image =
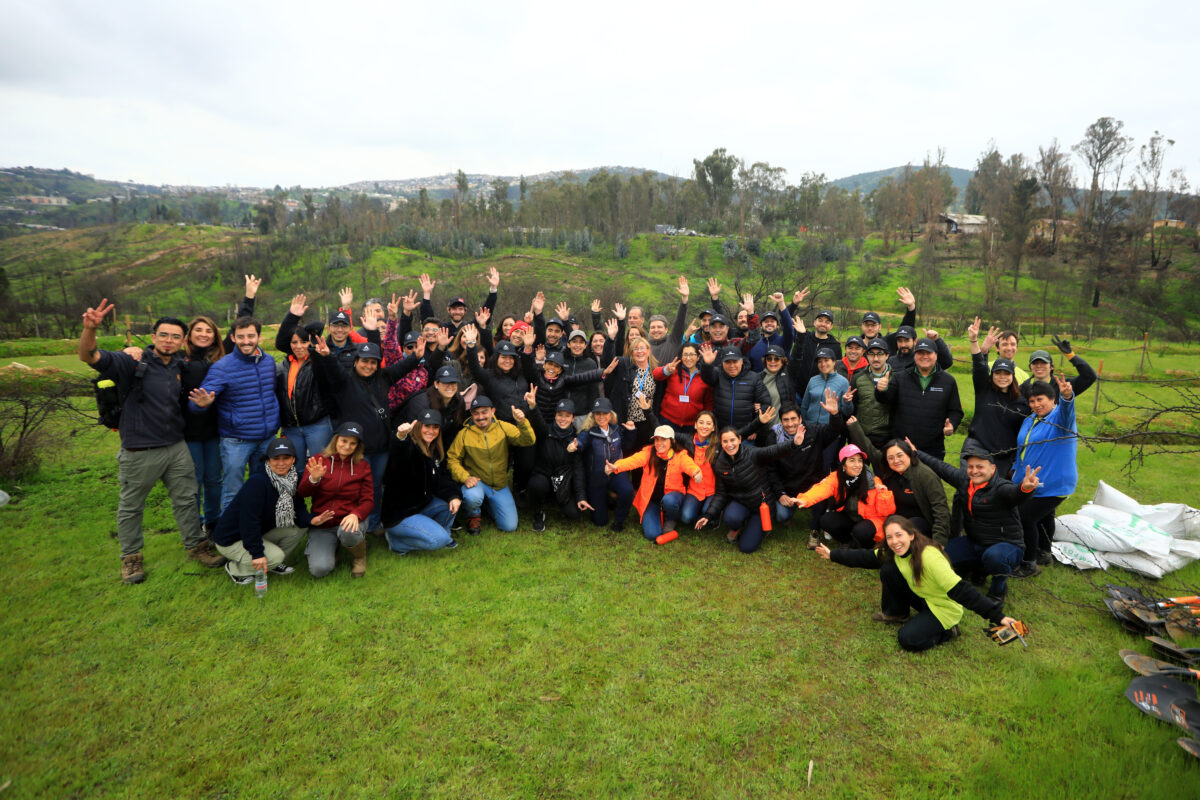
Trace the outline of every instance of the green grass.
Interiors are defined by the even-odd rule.
[[[147,583],[128,588],[117,581],[115,433],[92,429],[62,437],[58,455],[0,511],[6,554],[0,610],[0,664],[9,683],[0,717],[0,778],[11,797],[783,797],[805,793],[815,797],[1189,797],[1200,793],[1200,773],[1174,741],[1179,732],[1140,714],[1121,696],[1132,675],[1116,655],[1121,646],[1150,651],[1106,617],[1096,583],[1139,581],[1125,573],[1087,574],[1059,567],[1013,586],[1009,610],[1033,626],[1029,649],[996,648],[978,632],[983,622],[968,614],[962,639],[915,657],[898,651],[894,630],[868,621],[879,599],[875,574],[836,567],[805,551],[805,519],[772,534],[760,552],[743,557],[716,535],[687,534],[668,547],[654,547],[631,528],[618,536],[581,526],[502,534],[489,527],[455,551],[395,557],[373,540],[366,580],[350,581],[345,565],[320,582],[301,571],[272,581],[266,599],[184,559],[164,492],[152,491],[146,522]],[[1183,500],[1180,477],[1200,467],[1196,455],[1148,460],[1132,488],[1121,474],[1121,449],[1080,450],[1081,486],[1063,511],[1078,509],[1101,477],[1145,502]],[[1200,564],[1162,580],[1163,591],[1200,586]]]

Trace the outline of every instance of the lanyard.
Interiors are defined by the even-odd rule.
[[[689,376],[684,384],[683,390],[681,394],[685,396],[690,396],[690,386],[699,372],[698,370]]]
[[[644,393],[644,388],[647,380],[649,376],[649,367],[647,367],[637,384],[638,392]]]

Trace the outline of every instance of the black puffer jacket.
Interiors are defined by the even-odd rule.
[[[436,459],[425,455],[412,441],[412,434],[401,441],[392,435],[388,464],[383,476],[384,490],[381,506],[381,521],[385,527],[392,527],[404,519],[421,511],[435,496],[449,502],[454,499],[461,499],[459,485],[450,478],[444,459]]]
[[[757,415],[754,407],[756,403],[763,407],[770,405],[770,397],[758,373],[749,370],[744,361],[741,373],[732,379],[718,363],[701,365],[701,375],[704,381],[713,387],[713,408],[718,430],[731,426],[740,429],[751,422]]]
[[[521,352],[522,370],[530,385],[537,387],[537,409],[548,426],[552,425],[557,403],[566,396],[571,388],[584,384],[599,383],[604,377],[599,369],[582,372],[569,376],[561,375],[552,382],[546,379],[541,368],[537,365],[534,355]],[[588,413],[590,408],[581,409],[576,407],[576,415]]]
[[[361,377],[352,367],[348,372],[334,355],[323,356],[315,352],[310,358],[317,372],[331,388],[340,415],[333,422],[335,427],[343,421],[354,421],[363,425],[365,452],[369,454],[382,453],[388,449],[392,435],[387,396],[389,388],[420,363],[416,356],[409,356],[397,363],[378,369],[368,378]]]
[[[722,450],[712,464],[715,480],[715,492],[706,516],[711,520],[719,519],[726,506],[731,502],[738,502],[755,512],[762,502],[775,503],[784,492],[778,473],[768,465],[789,455],[796,448],[792,439],[781,443],[763,448],[743,445],[733,459]]]
[[[886,391],[881,393],[876,385],[876,398],[892,409],[892,435],[897,438],[909,437],[916,449],[945,453],[944,421],[948,419],[953,427],[957,428],[964,416],[955,379],[942,369],[936,367],[927,389],[922,388],[916,366],[909,370],[892,373]]]
[[[429,409],[437,410],[442,416],[440,438],[444,449],[448,450],[469,416],[461,395],[456,393],[448,404],[438,392],[436,386],[431,386],[414,395],[403,407],[403,418],[405,422],[415,420],[425,411]]]
[[[1019,485],[996,473],[988,483],[978,489],[970,496],[969,505],[964,505],[966,534],[973,543],[986,547],[998,543],[1008,543],[1020,547],[1024,546],[1023,530],[1018,513],[1018,506],[1033,494],[1021,490]],[[962,492],[965,498],[969,495],[970,482],[966,472],[925,453],[917,452],[918,457],[944,481]]]
[[[1031,413],[1027,400],[1019,392],[1016,399],[992,387],[991,376],[985,353],[972,354],[972,376],[975,395],[974,415],[967,435],[976,440],[991,453],[1011,462],[1015,457],[1018,435],[1024,419]]]
[[[830,473],[823,463],[823,451],[846,431],[845,421],[840,414],[830,416],[830,423],[826,425],[818,424],[805,427],[805,437],[802,445],[794,448],[772,466],[780,483],[787,494],[794,496],[811,488]],[[761,447],[772,445],[790,439],[779,424],[775,424],[757,438],[756,443]]]
[[[276,365],[276,395],[279,403],[281,427],[297,427],[313,423],[329,415],[329,411],[326,396],[327,389],[323,388],[312,363],[311,353],[309,359],[302,363],[298,371],[291,396],[288,395],[288,378],[291,364],[296,359],[291,355]]]
[[[519,359],[514,365],[513,369],[506,374],[495,367],[482,368],[478,366],[476,348],[468,350],[467,366],[469,376],[479,387],[479,393],[491,399],[495,405],[495,416],[506,422],[513,423],[511,408],[515,406],[525,411],[524,395],[529,391],[530,386],[528,381],[522,373]]]
[[[569,390],[568,395],[574,404],[577,414],[583,414],[588,412],[596,399],[600,396],[600,383],[587,383],[574,386]],[[590,351],[585,351],[584,355],[577,357],[573,355],[568,347],[562,351],[565,360],[564,377],[587,373],[599,369],[599,365]]]
[[[557,475],[565,475],[567,480],[571,482],[571,493],[577,503],[586,499],[586,482],[577,479],[581,471],[581,456],[579,452],[569,452],[567,448],[576,438],[576,432],[573,425],[565,429],[561,428],[556,424],[547,425],[539,414],[533,413],[529,417],[536,433],[536,461],[533,473],[551,477]]]

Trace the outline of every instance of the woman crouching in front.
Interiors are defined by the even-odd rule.
[[[318,514],[327,510],[333,513],[328,527],[310,527],[305,552],[310,572],[315,579],[327,576],[335,567],[337,546],[339,541],[352,558],[351,577],[360,578],[366,574],[367,544],[365,538],[365,525],[374,505],[374,477],[364,455],[363,428],[358,422],[346,421],[341,424],[322,451],[310,458],[297,486],[297,496],[312,497],[313,513]]]
[[[898,632],[898,643],[905,650],[912,652],[923,651],[959,636],[958,625],[966,608],[997,625],[1013,625],[1018,621],[1003,614],[1003,604],[985,597],[954,572],[941,546],[920,532],[905,516],[892,515],[884,523],[885,546],[877,550],[830,549],[822,544],[815,549],[822,558],[850,567],[878,569],[882,586],[881,609],[872,615],[872,620],[891,623],[904,623]],[[916,609],[916,616],[909,617],[912,609]]]

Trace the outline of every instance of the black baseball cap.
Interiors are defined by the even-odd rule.
[[[836,359],[835,351],[829,348],[823,347],[817,349],[815,356],[816,359],[827,358],[832,359]]]
[[[763,358],[773,357],[777,357],[782,359],[786,359],[786,354],[782,347],[775,345],[768,346],[768,348]]]
[[[369,359],[382,360],[382,355],[380,346],[372,342],[366,342],[358,345],[355,351],[355,359]]]
[[[963,448],[960,455],[965,459],[972,457],[983,459],[990,462],[995,463],[995,456],[991,453],[983,448],[975,445],[971,445]]]
[[[864,342],[861,337],[855,335],[849,337],[845,343],[846,347],[853,345],[857,345],[865,350],[866,346]]]
[[[902,338],[915,339],[917,338],[915,330],[911,326],[903,325],[896,330],[896,338]]]
[[[404,341],[404,346],[415,345],[421,338],[421,334],[414,331],[410,331],[405,334]]]
[[[347,312],[340,310],[332,314],[329,320],[329,325],[340,324],[350,325],[351,321]]]
[[[286,437],[280,437],[273,440],[269,443],[263,457],[263,461],[278,456],[289,456],[296,457],[296,450],[292,442]]]
[[[518,348],[511,341],[503,340],[496,345],[495,350],[496,355],[504,355],[516,357],[518,354]]]
[[[344,421],[333,433],[334,437],[340,436],[351,437],[361,440],[364,438],[362,433],[363,426],[356,422],[350,421]]]
[[[821,309],[815,315],[814,319],[823,316],[828,318],[832,323],[835,319],[834,315],[831,310],[825,309]]]
[[[743,355],[737,348],[727,348],[722,351],[721,359],[722,363],[733,362],[737,361],[739,362],[743,360]]]
[[[565,330],[566,326],[560,318],[556,317],[552,317],[546,322],[546,326],[556,325]]]
[[[1004,371],[1015,374],[1015,364],[1009,359],[1000,357],[995,360],[991,368],[991,372]]]
[[[573,401],[569,398],[563,398],[556,404],[555,411],[556,413],[563,412],[575,414],[575,407]]]
[[[561,367],[565,367],[565,359],[561,351],[557,350],[552,350],[547,353],[546,359],[546,363],[553,363]]]
[[[477,395],[471,403],[471,409],[472,411],[479,408],[494,408],[493,402],[486,395]]]
[[[918,339],[914,347],[914,352],[923,352],[936,353],[937,349],[935,343],[929,338],[921,337],[923,338]]]
[[[717,315],[717,313],[713,308],[708,308],[700,313],[700,317],[708,316],[711,317]]]
[[[448,365],[444,365],[436,371],[434,380],[437,382],[448,383],[458,383],[460,377],[458,371],[453,367]]]
[[[447,309],[452,308],[457,306],[461,306],[465,307],[466,303],[465,299],[461,297],[456,297],[447,304]]]
[[[760,322],[768,318],[772,318],[778,321],[779,319],[779,315],[778,311],[774,310],[769,310],[760,315]]]
[[[727,318],[723,315],[714,313],[709,322],[710,326],[717,324],[725,325],[726,327],[730,327],[730,324]]]
[[[444,423],[441,413],[435,409],[424,409],[418,416],[416,421],[423,425],[434,426],[440,426]]]
[[[866,349],[868,352],[872,350],[882,350],[885,354],[890,352],[887,344],[885,340],[877,336],[868,343]]]
[[[863,314],[862,321],[864,323],[869,322],[880,323],[881,321],[879,315],[875,312],[869,311]]]
[[[593,403],[591,410],[592,413],[612,413],[613,407],[610,399],[603,397],[596,399]]]

